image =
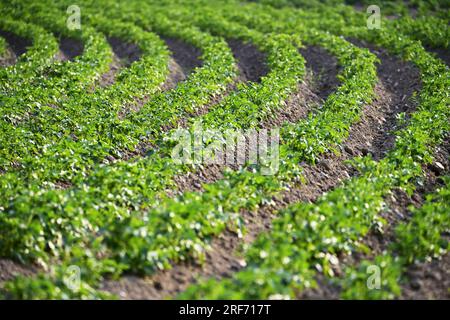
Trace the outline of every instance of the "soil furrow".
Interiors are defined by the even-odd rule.
[[[245,43],[239,40],[233,39],[229,39],[227,42],[232,51],[235,58],[238,64],[238,67],[240,71],[240,75],[239,80],[243,82],[246,81],[250,81],[260,83],[262,77],[266,76],[269,71],[269,69],[266,63],[267,59],[266,54],[258,49],[254,44],[250,43]]]
[[[60,49],[55,58],[58,61],[64,62],[65,61],[72,61],[77,57],[82,55],[84,50],[84,45],[80,40],[71,38],[66,38],[64,37],[59,39],[59,47]]]
[[[233,40],[234,44],[231,48],[237,63],[239,74],[235,81],[228,86],[223,94],[215,96],[206,104],[197,108],[194,112],[183,117],[177,121],[175,125],[169,125],[161,127],[161,131],[166,132],[177,127],[184,128],[188,126],[189,119],[195,118],[203,115],[209,112],[214,106],[218,104],[232,92],[237,89],[237,84],[248,81],[247,76],[255,77],[256,72],[261,73],[261,69],[265,68],[262,60],[265,56],[253,45],[246,45],[243,49],[239,47],[239,42],[243,47],[244,45],[241,41]],[[169,68],[171,75],[163,86],[165,89],[173,89],[177,83],[186,79],[184,71],[187,69],[192,70],[193,64],[181,66],[179,63],[192,60],[188,57],[182,58],[178,61],[174,60],[175,56],[180,57],[182,53],[178,53],[174,54],[169,64]],[[149,150],[155,147],[144,142],[139,145],[134,152],[125,152],[124,160],[128,160],[134,157],[140,156],[144,156]],[[217,172],[221,173],[221,169],[215,166],[205,167],[205,175],[207,171],[212,176],[218,178],[221,176],[216,176]],[[187,44],[180,45],[181,41],[175,41],[179,46],[175,46],[173,40],[165,39],[170,47],[177,50],[188,46]],[[189,52],[186,52],[186,56],[192,56],[196,49],[191,48]],[[248,56],[256,58],[252,60],[240,61],[242,56],[244,60]],[[245,67],[247,71],[244,71],[244,64],[247,62],[252,65]],[[242,52],[244,49],[247,53]]]
[[[406,272],[408,282],[402,285],[402,293],[400,299],[413,300],[421,300],[430,299],[446,300],[450,299],[450,294],[449,290],[450,286],[450,254],[446,253],[441,259],[428,262],[423,262],[410,266]]]
[[[119,38],[113,37],[106,38],[112,49],[113,53],[113,60],[110,64],[108,72],[102,74],[100,78],[97,82],[97,86],[103,88],[111,85],[116,82],[116,78],[122,68],[130,67],[132,63],[139,60],[142,56],[142,52],[136,44],[132,43],[125,42]]]
[[[395,229],[400,223],[407,223],[411,217],[409,207],[413,206],[417,208],[423,205],[426,195],[433,192],[444,184],[441,176],[448,175],[450,166],[450,141],[447,139],[442,146],[438,147],[435,154],[435,161],[431,164],[423,167],[425,175],[424,183],[417,186],[412,196],[408,196],[405,192],[399,189],[394,190],[391,196],[386,198],[387,209],[380,214],[387,222],[382,233],[372,230],[361,242],[369,248],[369,254],[356,253],[350,256],[346,254],[339,258],[340,264],[333,270],[338,277],[343,275],[344,268],[351,265],[356,266],[362,261],[371,259],[387,250],[390,244],[396,240]],[[439,260],[434,260],[430,262],[423,262],[409,266],[405,274],[407,281],[401,285],[402,289],[401,299],[446,299],[450,298],[446,289],[450,287],[450,283],[442,283],[442,279],[447,279],[448,273],[449,256],[448,253]],[[339,299],[341,289],[337,284],[333,284],[330,280],[320,273],[316,279],[318,284],[317,288],[306,290],[300,294],[299,299]]]
[[[0,67],[5,67],[10,66],[15,64],[19,56],[25,53],[30,45],[31,47],[31,41],[27,39],[18,36],[13,33],[6,31],[0,30],[0,36],[6,40],[7,44],[7,49],[4,55],[0,59]]]
[[[4,38],[16,56],[18,57],[26,52],[28,47],[31,46],[32,42],[28,39],[23,38],[12,33],[7,31],[0,30],[0,36]]]
[[[165,82],[161,86],[161,91],[167,91],[176,88],[177,84],[185,80],[193,71],[196,67],[201,67],[203,63],[200,59],[201,55],[201,50],[179,39],[161,37],[165,42],[171,53],[168,64],[169,74]],[[131,112],[137,112],[150,100],[151,96],[146,94],[144,97],[135,99],[133,103],[125,105],[119,113],[119,117],[123,118]],[[131,48],[126,49],[122,47],[121,53],[126,56],[130,64],[138,58],[136,51]],[[139,50],[137,47],[135,49]],[[139,147],[138,149],[143,149]]]

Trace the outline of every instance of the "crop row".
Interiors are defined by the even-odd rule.
[[[6,53],[7,45],[7,44],[6,40],[2,37],[0,37],[0,55],[2,55],[2,56]]]
[[[325,29],[336,33],[340,33],[342,29],[350,25],[364,27],[367,23],[367,14],[364,12],[359,12],[346,5],[338,4],[332,7],[322,4],[318,4],[311,10],[306,11],[298,9],[294,10],[288,7],[277,10],[267,6],[263,7],[255,5],[253,9],[261,9],[268,14],[273,15],[271,20],[276,19],[284,19],[293,23],[296,19],[301,18],[306,19],[308,24],[317,28]],[[396,29],[401,34],[405,35],[414,40],[419,40],[424,44],[432,47],[445,48],[449,48],[450,29],[445,18],[441,18],[427,15],[414,18],[407,14],[397,19],[392,20],[387,18],[384,12],[388,5],[382,6],[381,23],[382,28]],[[395,12],[402,12],[396,8]],[[450,12],[448,11],[437,11],[439,12]]]
[[[54,36],[38,26],[26,23],[22,21],[14,20],[5,16],[0,23],[0,30],[13,33],[17,36],[32,41],[32,46],[28,48],[26,52],[18,58],[18,61],[12,66],[0,69],[1,89],[4,94],[16,87],[20,87],[26,83],[25,81],[33,77],[51,64],[58,49],[58,45]]]

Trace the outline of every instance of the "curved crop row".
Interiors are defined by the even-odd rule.
[[[10,32],[20,37],[31,40],[33,44],[23,55],[19,57],[19,61],[14,65],[0,70],[1,89],[3,93],[7,92],[14,89],[19,86],[26,84],[26,81],[41,72],[52,63],[59,47],[54,36],[38,26],[9,18],[4,16],[0,24],[0,30]]]
[[[362,27],[366,26],[368,15],[364,12],[359,12],[346,5],[343,5],[341,1],[337,1],[331,6],[321,3],[311,4],[313,3],[308,1],[311,8],[307,10],[297,9],[290,7],[285,7],[280,3],[277,2],[276,6],[282,9],[276,9],[269,6],[261,6],[257,4],[249,4],[249,6],[259,14],[263,13],[269,16],[269,23],[278,20],[287,22],[294,26],[296,21],[300,19],[309,25],[338,34],[342,34],[341,30],[349,26],[358,26]],[[449,42],[450,29],[445,19],[432,16],[421,16],[415,19],[411,18],[409,14],[393,20],[386,18],[385,10],[387,6],[383,6],[381,13],[381,26],[391,29],[396,29],[399,34],[403,34],[413,39],[422,41],[425,44],[434,47],[448,48]],[[230,5],[230,9],[236,8],[232,1],[224,1]],[[276,5],[267,1],[259,1],[267,4]],[[223,8],[224,4],[218,6]]]
[[[5,169],[11,167],[11,161],[19,160],[23,150],[33,153],[32,144],[41,145],[45,143],[36,138],[32,130],[39,131],[43,126],[38,120],[48,114],[54,114],[54,106],[61,103],[74,92],[85,91],[99,74],[105,71],[111,60],[112,53],[106,39],[92,28],[86,27],[81,33],[66,31],[65,22],[57,12],[49,11],[47,6],[45,11],[35,11],[31,10],[33,19],[25,19],[31,12],[14,12],[10,15],[19,16],[27,21],[34,21],[55,32],[61,32],[81,39],[85,46],[84,54],[72,62],[54,63],[40,75],[32,78],[29,82],[11,90],[2,96],[2,107],[1,144],[6,147],[1,149],[0,166]],[[32,8],[38,10],[39,6]]]

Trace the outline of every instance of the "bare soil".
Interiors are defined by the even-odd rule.
[[[111,85],[116,82],[116,78],[121,69],[129,67],[132,63],[140,59],[142,52],[136,44],[123,41],[119,38],[113,37],[106,38],[112,49],[113,53],[113,60],[110,64],[108,72],[102,74],[99,80],[97,85],[100,87],[106,87]]]
[[[18,36],[13,33],[6,31],[0,30],[0,36],[6,40],[7,44],[7,49],[6,54],[0,57],[0,67],[5,67],[10,66],[16,63],[18,57],[26,52],[28,47],[31,46],[31,41],[27,39]]]
[[[77,39],[61,37],[59,41],[59,46],[60,50],[56,57],[56,60],[61,61],[73,61],[74,59],[82,54],[84,50],[84,45],[81,41]]]

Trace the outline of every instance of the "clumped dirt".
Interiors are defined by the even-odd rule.
[[[188,120],[192,118],[202,116],[208,112],[218,104],[233,91],[237,90],[237,84],[248,81],[247,77],[255,78],[259,75],[265,75],[267,70],[265,70],[265,60],[261,60],[266,56],[258,50],[256,46],[252,45],[247,45],[237,40],[228,40],[234,42],[232,50],[234,56],[237,62],[239,71],[239,76],[228,86],[223,94],[214,96],[208,103],[200,107],[193,112],[180,119],[175,125],[162,126],[161,130],[166,132],[175,127],[186,128],[188,124]],[[174,60],[175,55],[173,55],[169,63],[170,76],[163,85],[163,89],[167,90],[175,88],[178,83],[185,80],[186,76],[184,70],[193,70],[195,64],[186,65],[183,67],[179,64],[189,59],[188,58],[177,61]],[[222,177],[221,168],[218,166],[210,166],[205,169],[200,178],[217,180]],[[138,147],[136,152],[125,153],[127,159],[137,156],[144,156],[149,148],[153,147],[144,143]],[[178,40],[175,42],[183,44],[176,46],[172,44],[173,40],[164,39],[173,48],[184,48],[189,45]],[[242,70],[244,64],[239,58],[248,56],[256,58],[252,60],[250,59],[245,60],[250,66],[245,67],[247,71]],[[200,189],[200,184],[195,182],[189,183],[181,180],[179,184],[180,186],[185,183],[195,186],[196,184]],[[195,48],[191,48],[189,53],[185,55],[191,55],[199,50]],[[176,56],[180,57],[183,54],[178,52]],[[239,48],[239,43],[246,47]],[[194,181],[198,176],[193,176]],[[197,62],[197,65],[201,64],[201,62]],[[137,105],[142,105],[141,102]]]
[[[441,176],[448,175],[450,167],[450,142],[448,138],[442,145],[436,148],[433,163],[424,167],[424,183],[416,186],[416,189],[411,197],[401,190],[397,189],[391,195],[386,198],[387,208],[380,215],[387,221],[382,233],[373,230],[361,241],[370,248],[369,253],[356,253],[350,256],[340,256],[340,266],[334,269],[337,276],[343,275],[343,269],[347,266],[352,265],[356,266],[363,260],[369,260],[382,253],[388,249],[390,244],[396,241],[395,228],[401,223],[407,223],[411,217],[411,213],[408,208],[412,206],[417,208],[423,205],[426,195],[433,192],[444,184]],[[414,264],[408,267],[401,288],[401,294],[400,299],[450,299],[448,289],[450,285],[449,270],[450,255],[446,254],[441,259]],[[318,287],[304,291],[300,294],[299,299],[339,299],[341,288],[320,273],[317,277]]]
[[[409,281],[402,286],[402,294],[400,299],[415,300],[433,299],[446,300],[450,299],[450,254],[446,253],[441,259],[437,260],[436,259],[430,262],[423,262],[410,266],[406,272]]]
[[[374,89],[377,95],[371,106],[365,107],[361,120],[351,128],[349,137],[340,149],[341,154],[323,154],[316,165],[302,164],[307,184],[293,186],[272,200],[271,204],[264,205],[253,212],[241,211],[248,232],[241,238],[228,230],[211,240],[211,248],[206,254],[206,260],[203,266],[191,261],[175,265],[171,270],[161,271],[150,277],[144,278],[128,275],[117,281],[104,281],[103,289],[117,294],[123,299],[157,299],[175,295],[202,278],[214,277],[218,278],[227,277],[245,267],[246,263],[240,253],[243,244],[252,242],[261,232],[270,230],[272,221],[275,217],[275,212],[295,202],[314,202],[319,196],[337,186],[344,180],[356,175],[356,171],[343,162],[356,156],[371,154],[376,159],[381,159],[394,145],[393,131],[397,129],[395,116],[400,112],[410,113],[416,108],[411,99],[413,92],[421,89],[418,71],[411,65],[389,55],[385,51],[371,47],[363,42],[353,42],[368,47],[379,56],[382,62],[378,68],[379,82]],[[273,118],[262,124],[262,128],[274,128],[286,122],[295,122],[304,117],[324,100],[339,85],[336,76],[339,71],[336,60],[320,47],[308,47],[300,51],[307,60],[308,73],[304,82],[300,83],[297,92],[287,101],[284,109],[276,113]],[[449,259],[447,254],[442,260],[412,266],[408,271],[411,281],[404,285],[403,298],[448,298]],[[405,210],[408,204],[419,205],[423,202],[423,195],[441,183],[438,177],[449,170],[449,141],[437,153],[436,161],[425,169],[427,183],[410,198],[401,192],[395,192],[388,201],[390,209],[383,213],[390,226],[407,219],[408,214]],[[173,39],[165,39],[174,54],[169,66],[172,78],[166,88],[172,88],[196,67],[201,66],[199,50]],[[259,53],[235,52],[236,48],[232,50],[238,60],[242,76],[239,81],[259,81],[267,72],[266,66],[261,61],[263,55]],[[196,173],[177,178],[180,192],[190,190],[202,190],[202,184],[213,182],[221,178],[223,167],[211,166]],[[303,299],[338,298],[340,289],[329,284],[326,278],[321,275],[317,276],[318,289],[307,290],[298,296]],[[14,274],[33,275],[32,267],[25,267],[6,259],[0,259],[0,282],[11,279]],[[365,241],[377,254],[394,239],[388,229],[383,236],[371,233]],[[61,60],[69,60],[82,53],[83,49],[71,47],[66,41]],[[122,46],[123,53],[130,61],[135,55]],[[351,257],[352,264],[363,257]],[[249,45],[243,45],[248,51],[255,50]],[[351,262],[342,257],[341,264]],[[444,166],[443,170],[436,162]]]
[[[247,44],[239,40],[232,39],[234,40],[227,40],[237,64],[238,72],[237,78],[230,84],[222,95],[215,96],[209,103],[201,107],[186,117],[180,120],[177,124],[177,126],[185,128],[187,126],[189,118],[198,117],[207,113],[215,106],[219,103],[233,91],[237,91],[237,84],[249,81],[259,82],[262,76],[266,75],[268,71],[266,64],[266,57],[264,53],[260,51],[254,44]]]
[[[411,217],[411,213],[408,209],[411,205],[417,208],[423,205],[426,195],[433,192],[443,185],[442,175],[448,175],[450,166],[450,141],[448,140],[436,149],[434,162],[424,167],[425,178],[423,185],[417,185],[416,189],[411,197],[399,189],[394,190],[392,194],[386,198],[387,208],[380,215],[387,221],[382,233],[373,229],[362,241],[369,249],[370,254],[356,253],[350,256],[346,255],[339,257],[340,265],[333,270],[337,276],[343,275],[344,266],[352,265],[356,266],[363,260],[369,260],[382,253],[388,249],[390,244],[396,240],[395,233],[395,227],[400,223],[407,223]],[[405,282],[401,284],[402,293],[399,299],[450,299],[447,289],[450,288],[448,276],[449,255],[447,254],[439,260],[434,260],[428,263],[424,262],[412,265],[407,269]],[[341,291],[340,287],[332,283],[323,274],[317,276],[318,287],[304,291],[298,298],[302,299],[338,299]],[[443,168],[437,167],[436,163],[442,164]]]
[[[299,83],[296,91],[285,101],[283,106],[268,118],[260,123],[260,129],[270,129],[279,127],[285,123],[294,123],[303,118],[316,107],[320,106],[326,96],[321,92],[326,89],[329,94],[330,92],[329,88],[336,86],[338,82],[336,77],[338,72],[337,60],[325,50],[314,46],[311,46],[304,49],[301,49],[306,60],[307,73],[303,81]],[[175,177],[175,181],[178,187],[177,192],[179,194],[188,191],[203,191],[202,184],[212,183],[222,178],[224,169],[228,167],[234,170],[238,170],[239,166],[234,164],[220,165],[207,165],[199,170]],[[239,46],[236,42],[231,48],[237,60],[242,76],[253,78],[266,72],[265,62],[254,59],[249,59],[239,60],[239,57],[258,57],[261,59],[265,56],[261,53],[254,52],[250,53],[245,53],[239,52]],[[259,50],[253,45],[246,45],[241,42],[243,50]],[[248,62],[251,66],[243,67],[243,64]],[[248,144],[246,144],[246,154],[248,154]],[[251,74],[249,70],[253,70]]]
[[[274,215],[274,211],[285,205],[283,197],[274,199],[274,206],[262,206],[257,212],[244,211],[240,212],[247,226],[247,233],[242,240],[234,233],[227,230],[211,241],[211,249],[207,251],[205,264],[201,266],[192,261],[175,265],[172,269],[159,272],[152,277],[144,278],[133,276],[127,276],[118,281],[106,281],[103,288],[114,293],[125,299],[156,299],[171,296],[183,290],[190,284],[196,282],[199,277],[225,277],[236,271],[245,267],[245,261],[237,254],[231,254],[238,250],[243,243],[249,243],[261,232],[269,229]],[[312,90],[328,86],[326,85],[313,86],[305,82],[298,85],[300,90],[307,88],[306,92],[296,92],[287,103],[287,108],[295,108],[304,110],[296,113],[300,117],[296,119],[292,116],[286,117],[281,110],[275,117],[280,119],[266,123],[267,127],[278,124],[283,120],[296,121],[305,115],[310,108],[307,103],[319,104],[323,101]],[[194,190],[202,190],[202,183],[209,183],[221,178],[223,167],[219,166],[210,166],[205,169],[182,177],[177,177],[177,183],[181,191]],[[324,55],[329,59],[327,64],[337,66],[335,58],[328,54]],[[285,192],[284,197],[289,197],[289,192]],[[309,81],[313,77],[307,77],[305,81]],[[303,197],[299,191],[296,196]],[[336,174],[341,175],[340,171],[334,171]],[[327,79],[327,77],[320,78]]]
[[[28,276],[32,276],[35,272],[35,268],[31,266],[24,266],[9,259],[6,259],[0,258],[0,286],[2,282],[8,281],[19,275]]]
[[[326,99],[335,89],[339,83],[337,75],[340,71],[337,59],[332,56],[323,48],[319,46],[307,46],[307,47],[299,49],[300,54],[306,59],[306,68],[312,71],[315,79],[311,79],[313,86],[313,91],[322,99]]]

